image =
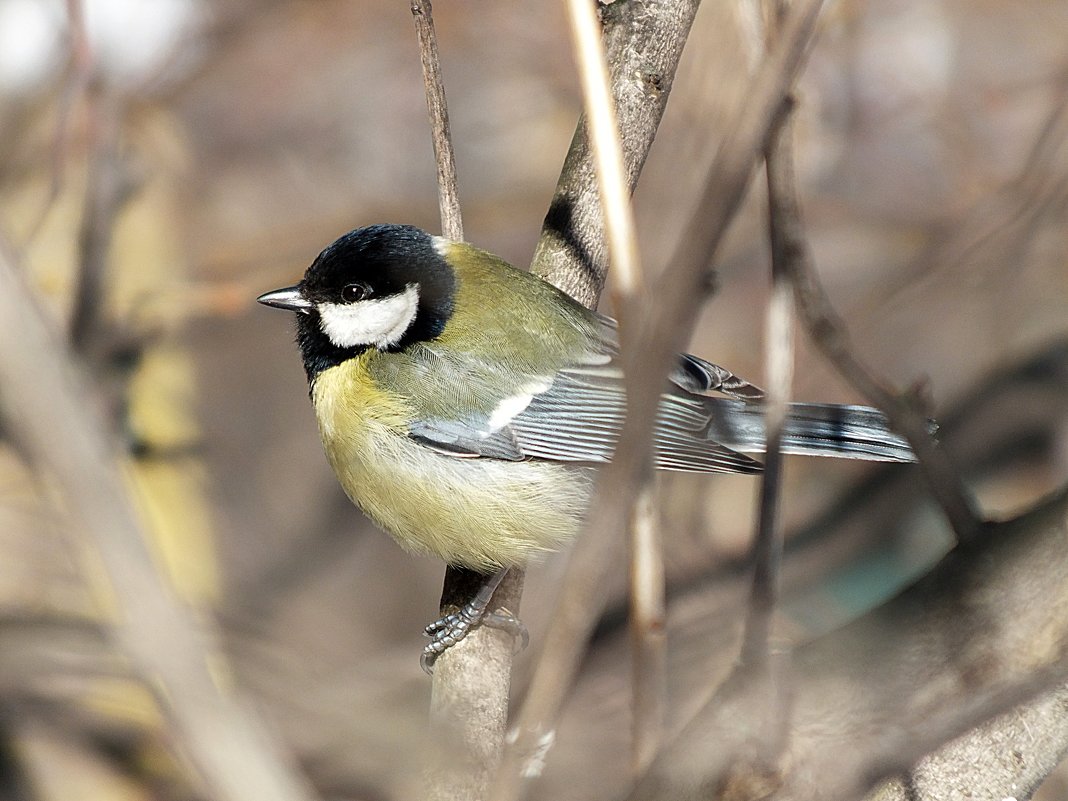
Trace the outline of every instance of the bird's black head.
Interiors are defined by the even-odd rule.
[[[339,238],[320,253],[298,285],[268,293],[257,299],[264,304],[297,311],[297,339],[309,381],[326,369],[373,347],[383,350],[399,350],[416,341],[433,339],[440,334],[452,313],[456,278],[440,249],[444,241],[412,226],[384,224],[356,229]]]

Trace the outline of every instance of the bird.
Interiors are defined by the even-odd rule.
[[[470,244],[448,240],[410,225],[376,224],[349,231],[321,251],[297,284],[259,295],[260,304],[296,313],[296,338],[326,456],[345,494],[374,522],[410,552],[436,555],[447,563],[485,575],[481,589],[462,609],[431,624],[422,663],[429,670],[437,656],[486,619],[507,627],[511,617],[489,611],[492,595],[507,571],[563,544],[580,532],[591,494],[596,467],[610,461],[624,420],[626,403],[615,320],[583,306],[548,282]],[[747,454],[764,450],[763,390],[727,369],[693,355],[680,354],[660,400],[654,435],[654,467],[692,473],[760,473],[762,464]],[[782,447],[788,453],[905,462],[915,459],[906,441],[889,429],[885,416],[876,409],[851,405],[795,403],[789,405]]]

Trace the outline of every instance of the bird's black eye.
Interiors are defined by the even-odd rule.
[[[342,300],[347,303],[353,303],[367,298],[371,293],[371,287],[363,283],[353,283],[344,286],[341,291]]]

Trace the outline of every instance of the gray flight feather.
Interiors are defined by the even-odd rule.
[[[625,397],[622,380],[615,368],[596,366],[561,370],[547,390],[533,396],[528,405],[496,431],[488,427],[486,416],[460,421],[420,421],[412,425],[411,435],[425,444],[449,455],[486,457],[508,460],[531,458],[562,462],[603,463],[611,459],[625,418]],[[705,397],[674,387],[662,396],[654,439],[656,468],[678,471],[755,473],[761,469],[760,463],[741,452],[763,452],[765,445],[763,405],[730,398]],[[783,452],[884,461],[910,461],[914,458],[906,442],[888,429],[883,414],[868,407],[797,403],[790,405],[783,441]]]

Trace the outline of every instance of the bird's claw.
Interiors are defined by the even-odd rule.
[[[529,633],[521,621],[505,609],[489,613],[484,607],[472,601],[456,612],[451,613],[426,626],[423,633],[432,639],[423,649],[420,659],[420,665],[426,674],[432,674],[434,665],[438,657],[447,650],[462,640],[477,626],[484,625],[504,631],[521,640],[517,653],[526,648],[529,643]]]

